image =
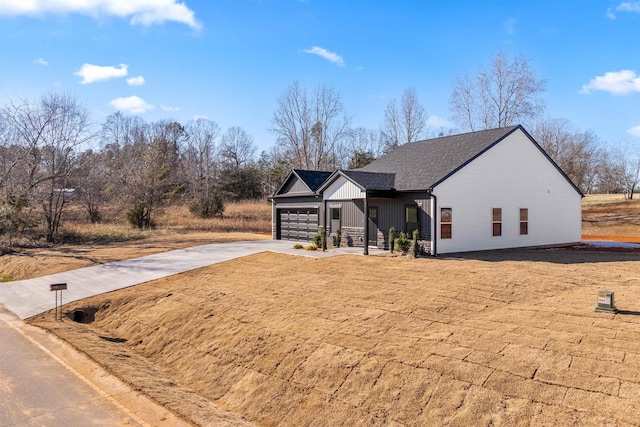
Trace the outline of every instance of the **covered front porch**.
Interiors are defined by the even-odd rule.
[[[430,247],[431,214],[429,214],[430,198],[426,192],[398,192],[393,188],[394,174],[375,173],[356,171],[336,171],[322,186],[323,203],[325,216],[323,223],[324,230],[330,241],[335,240],[339,236],[341,245],[362,247],[364,254],[368,254],[370,247],[389,249],[389,231],[392,226],[396,231],[396,237],[403,231],[410,237],[414,228],[420,231],[421,246],[429,253]]]

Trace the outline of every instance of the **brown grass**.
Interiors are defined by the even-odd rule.
[[[464,258],[418,259],[348,256],[320,260],[268,253],[255,255],[78,302],[66,308],[91,307],[97,310],[93,324],[55,323],[49,313],[32,321],[52,330],[161,403],[201,425],[217,425],[220,411],[230,425],[242,419],[261,425],[640,425],[640,315],[640,272],[637,254],[589,253],[556,249],[490,252]],[[612,315],[593,312],[598,289],[615,290],[619,308],[628,310],[628,314]]]
[[[142,239],[152,236],[164,235],[174,233],[197,232],[214,232],[219,233],[236,232],[271,233],[271,203],[265,200],[254,200],[226,203],[223,217],[219,218],[204,219],[191,214],[186,206],[177,204],[166,207],[154,213],[153,217],[156,227],[150,230],[140,230],[133,228],[126,222],[125,213],[116,207],[103,209],[103,222],[95,224],[89,222],[83,209],[77,205],[70,206],[65,212],[60,231],[59,243],[79,245],[92,244],[105,244]],[[36,229],[19,238],[13,238],[13,244],[21,248],[39,246],[44,246],[43,237],[44,231]],[[8,237],[0,235],[0,248],[8,243]]]
[[[582,224],[583,232],[583,238],[587,240],[611,240],[633,242],[640,242],[640,199],[627,200],[621,195],[588,195],[583,199],[582,208],[583,220]]]
[[[189,212],[187,206],[175,206],[169,209],[165,209],[162,214],[158,216],[156,220],[158,228],[185,231],[183,230],[196,231],[229,232],[248,232],[271,233],[271,212],[272,206],[270,202],[263,200],[261,201],[243,201],[226,204],[223,218],[202,219],[195,216]]]

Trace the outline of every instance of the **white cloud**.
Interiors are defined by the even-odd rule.
[[[634,2],[628,1],[630,2],[623,2],[614,8],[608,8],[606,15],[609,19],[614,20],[617,16],[615,12],[619,12],[636,13],[640,14],[640,2]]]
[[[34,60],[34,63],[38,65],[46,66],[49,65],[47,61],[46,60],[42,58],[37,58],[39,59]]]
[[[145,80],[143,76],[136,76],[138,77],[133,77],[126,79],[127,84],[131,86],[138,86],[143,85],[145,84]]]
[[[627,133],[633,136],[635,136],[640,137],[640,125],[631,128],[627,130]]]
[[[40,16],[48,14],[79,14],[99,18],[110,16],[121,18],[129,18],[130,24],[147,26],[171,21],[184,24],[196,30],[201,29],[201,24],[196,20],[194,12],[187,7],[185,3],[178,0],[0,0],[0,15],[18,16],[22,15],[31,16]]]
[[[174,106],[169,106],[162,104],[160,106],[163,111],[172,112],[179,111],[180,109],[180,107],[179,106],[173,107]]]
[[[84,79],[79,83],[84,84],[93,83],[99,81],[105,81],[113,78],[117,78],[126,76],[128,72],[128,65],[124,64],[120,64],[119,68],[111,66],[99,66],[85,63],[74,75],[82,77]]]
[[[427,125],[431,128],[436,129],[445,128],[449,128],[453,127],[451,123],[445,118],[440,117],[435,115],[432,115],[428,117],[427,121]]]
[[[317,55],[333,63],[334,63],[340,67],[344,67],[345,63],[342,57],[335,53],[320,47],[314,46],[312,48],[303,50],[305,53]]]
[[[616,72],[607,72],[602,76],[598,76],[590,80],[590,82],[582,87],[579,93],[590,94],[592,90],[599,90],[609,92],[615,95],[622,95],[629,94],[633,92],[640,92],[640,78],[635,71],[629,70],[623,70]]]
[[[209,118],[209,117],[205,115],[201,115],[197,114],[195,115],[193,115],[192,119],[195,121],[202,119],[204,120],[208,120]]]
[[[512,35],[516,33],[517,18],[510,18],[503,22],[503,27],[505,31],[508,35]]]
[[[148,103],[140,97],[136,96],[131,96],[129,97],[125,97],[117,98],[109,102],[109,104],[118,110],[127,111],[131,113],[143,113],[150,110],[154,109],[154,106]]]

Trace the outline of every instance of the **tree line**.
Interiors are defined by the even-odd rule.
[[[106,206],[122,212],[134,227],[151,228],[156,211],[169,202],[185,203],[194,215],[208,218],[222,215],[225,201],[262,198],[273,193],[292,168],[327,170],[362,167],[386,152],[403,144],[446,134],[522,124],[583,192],[619,192],[631,199],[640,180],[640,150],[630,142],[611,150],[591,131],[576,129],[568,120],[545,117],[543,97],[546,82],[538,77],[526,58],[498,53],[474,75],[464,75],[457,78],[451,92],[450,109],[457,128],[430,130],[427,125],[428,115],[415,89],[407,88],[398,100],[392,98],[385,107],[378,130],[354,126],[339,93],[330,84],[308,89],[295,82],[288,86],[278,98],[272,117],[271,133],[276,141],[272,148],[259,154],[253,138],[239,126],[223,130],[213,120],[202,119],[185,122],[162,120],[149,123],[138,117],[117,112],[107,117],[98,128],[91,124],[87,110],[73,95],[49,93],[35,101],[20,99],[11,101],[0,110],[0,235],[16,236],[36,227],[43,229],[46,242],[54,242],[58,236],[65,209],[71,202],[81,205],[90,221],[99,222]]]

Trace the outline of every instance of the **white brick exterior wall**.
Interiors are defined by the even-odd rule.
[[[555,168],[521,130],[517,130],[436,187],[433,192],[437,197],[437,252],[442,254],[456,252],[545,245],[579,242],[581,238],[581,196],[567,180]],[[440,208],[452,208],[452,239],[440,239]],[[492,208],[502,208],[502,237],[492,237]],[[528,235],[520,235],[519,208],[528,208]]]

